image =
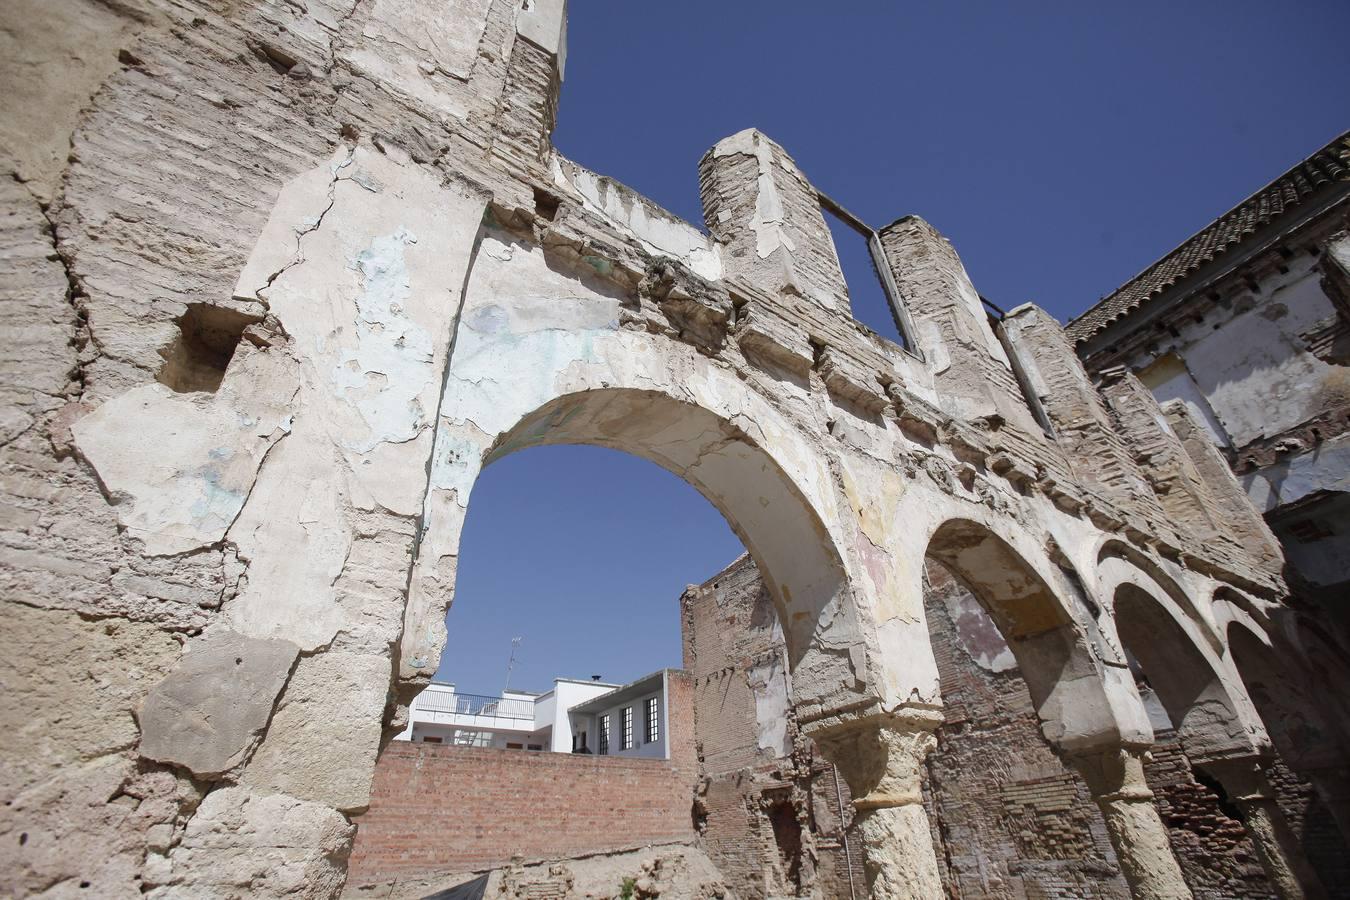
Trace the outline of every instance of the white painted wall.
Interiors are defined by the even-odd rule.
[[[1325,392],[1343,379],[1343,371],[1309,354],[1300,335],[1336,312],[1323,291],[1315,258],[1303,253],[1289,262],[1289,273],[1271,275],[1259,284],[1260,294],[1236,297],[1232,315],[1212,310],[1203,321],[1183,327],[1177,338],[1161,337],[1155,360],[1170,351],[1178,356],[1193,379],[1193,389],[1174,371],[1163,371],[1145,380],[1161,400],[1182,398],[1219,438],[1226,437],[1239,447],[1261,437],[1276,434],[1307,420],[1322,409]],[[1147,373],[1151,360],[1138,360],[1134,367]]]
[[[571,752],[573,727],[567,714],[571,707],[614,690],[618,685],[596,681],[556,678],[553,690],[541,695],[520,691],[505,691],[502,699],[532,704],[533,719],[521,719],[480,713],[472,715],[456,712],[456,689],[452,683],[433,683],[415,698],[411,708],[408,726],[397,736],[396,740],[419,741],[426,737],[441,738],[442,743],[451,743],[457,732],[472,730],[483,732],[485,736],[475,746],[506,748],[508,744],[537,745],[554,752]],[[592,727],[587,737],[594,751],[596,735]]]
[[[557,698],[550,711],[549,724],[551,728],[551,749],[555,752],[571,752],[574,729],[568,712],[573,707],[615,689],[617,685],[600,682],[557,678],[554,683],[554,690],[552,694]],[[588,747],[595,753],[596,747],[594,740],[596,735],[588,728]]]
[[[663,759],[668,757],[668,716],[667,699],[668,693],[665,689],[665,673],[660,687],[655,690],[627,697],[607,706],[600,712],[588,717],[587,727],[593,735],[592,751],[599,752],[598,726],[602,716],[607,714],[610,719],[610,727],[608,755],[633,758],[654,758]],[[655,698],[658,721],[658,741],[645,743],[647,702],[648,698]],[[626,750],[622,749],[622,710],[630,707],[633,712],[633,730],[634,746]]]
[[[1139,372],[1138,376],[1144,385],[1150,389],[1160,403],[1175,399],[1183,402],[1195,419],[1203,425],[1216,445],[1223,447],[1231,446],[1230,437],[1216,416],[1207,398],[1179,356],[1169,353]]]

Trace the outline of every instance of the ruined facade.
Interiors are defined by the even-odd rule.
[[[784,149],[753,129],[722,139],[698,164],[707,233],[557,154],[549,140],[566,58],[562,0],[211,2],[196,0],[21,2],[6,7],[5,182],[3,491],[0,560],[6,630],[0,833],[6,894],[189,897],[337,895],[381,746],[404,726],[408,701],[438,667],[468,497],[481,467],[516,449],[555,442],[596,444],[644,456],[686,479],[724,513],[756,562],[782,631],[797,728],[839,772],[852,803],[848,832],[872,897],[933,898],[944,890],[922,778],[946,715],[924,601],[924,560],[937,560],[968,586],[1011,649],[1048,750],[1080,776],[1134,897],[1191,896],[1143,770],[1156,738],[1121,641],[1142,664],[1191,762],[1208,767],[1243,808],[1263,870],[1282,897],[1321,891],[1267,783],[1273,723],[1317,733],[1316,786],[1345,827],[1345,670],[1330,656],[1312,673],[1272,629],[1286,597],[1278,546],[1257,516],[1241,535],[1201,527],[1242,506],[1235,481],[1163,417],[1152,394],[1126,372],[1097,390],[1059,326],[1033,306],[992,325],[952,246],[918,217],[903,218],[875,233],[875,257],[913,331],[904,350],[856,324],[816,190]],[[1232,660],[1238,642],[1262,663],[1260,703]]]
[[[745,900],[774,896],[864,897],[863,849],[849,835],[853,805],[846,783],[803,732],[790,703],[791,688],[786,651],[772,598],[747,555],[702,585],[688,588],[680,600],[685,663],[694,690],[694,734],[700,777],[694,806],[699,844],[714,861],[730,889]]]
[[[1084,779],[1054,751],[1040,732],[1033,701],[1014,654],[977,598],[940,564],[929,561],[926,574],[925,611],[941,679],[945,716],[923,774],[924,796],[946,896],[966,898],[1127,898],[1131,896],[1107,827]],[[849,848],[836,808],[847,816],[849,797],[836,792],[829,763],[801,766],[812,758],[808,740],[782,744],[783,731],[796,725],[778,706],[786,678],[772,666],[784,651],[772,618],[764,614],[771,601],[749,558],[684,594],[686,647],[696,647],[698,747],[706,778],[700,794],[700,843],[739,897],[758,898],[794,894],[844,898],[862,896],[842,865]],[[1282,896],[1263,866],[1240,799],[1229,794],[1221,782],[1191,761],[1177,731],[1145,679],[1139,685],[1156,734],[1143,770],[1186,884],[1196,898],[1262,898]],[[1331,812],[1313,786],[1277,759],[1270,766],[1272,794],[1291,830],[1290,836],[1329,896],[1343,896],[1350,884],[1350,857]],[[800,829],[785,829],[773,815],[784,804],[790,806]]]
[[[1227,462],[1282,544],[1293,594],[1309,620],[1343,646],[1350,638],[1350,403],[1350,157],[1349,132],[1328,143],[1076,318],[1066,329],[1091,372],[1107,379],[1123,368],[1134,372],[1168,410],[1183,405],[1192,416],[1188,421],[1168,412],[1181,439],[1213,443],[1222,453],[1213,464]],[[1218,527],[1243,529],[1248,510],[1223,510]],[[1291,627],[1292,639],[1316,643],[1320,637],[1299,637]]]

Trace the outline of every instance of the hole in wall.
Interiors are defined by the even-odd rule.
[[[1245,820],[1241,810],[1232,799],[1220,781],[1215,777],[1200,769],[1195,768],[1192,773],[1195,781],[1213,793],[1216,798],[1216,804],[1221,812],[1230,819],[1241,822]]]
[[[547,221],[554,221],[561,205],[561,198],[535,187],[533,191],[535,210],[536,214]]]
[[[262,319],[233,309],[206,304],[191,304],[177,321],[179,332],[173,343],[161,353],[165,361],[157,376],[159,382],[180,393],[199,391],[214,392],[219,388],[225,372],[245,329]]]

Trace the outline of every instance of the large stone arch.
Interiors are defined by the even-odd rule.
[[[869,603],[855,602],[856,566],[848,551],[849,525],[836,504],[827,457],[791,420],[726,368],[669,336],[623,327],[627,299],[611,286],[562,268],[540,248],[504,232],[487,229],[466,288],[439,410],[428,493],[405,621],[400,671],[404,702],[436,667],[445,638],[443,620],[452,600],[460,532],[475,478],[492,461],[524,447],[562,443],[600,445],[646,458],[688,481],[722,512],[756,561],[777,604],[794,671],[794,692],[800,704],[821,710],[897,704],[882,694],[889,683],[881,655],[866,652],[875,643]]]
[[[810,404],[787,383],[773,400],[755,390],[731,368],[678,339],[631,321],[631,298],[613,286],[570,269],[535,244],[490,227],[480,236],[476,260],[467,282],[437,417],[427,494],[405,616],[398,675],[399,698],[405,704],[436,668],[445,640],[445,615],[453,599],[460,535],[475,479],[490,462],[523,448],[558,443],[593,444],[631,453],[660,465],[690,483],[721,511],[759,566],[781,619],[792,670],[791,693],[800,720],[847,781],[855,800],[855,825],[867,850],[868,879],[906,896],[928,896],[939,882],[917,779],[939,718],[936,665],[922,632],[922,603],[919,583],[882,588],[867,574],[857,546],[855,510],[839,500],[835,455],[821,440]]]
[[[1350,740],[1343,691],[1337,690],[1336,661],[1309,658],[1307,644],[1297,645],[1276,628],[1263,628],[1231,594],[1216,600],[1216,616],[1224,623],[1230,663],[1244,684],[1279,756],[1289,767],[1312,783],[1335,819],[1344,841],[1350,837]],[[1298,631],[1306,643],[1317,639]]]
[[[723,515],[755,561],[774,600],[783,628],[790,664],[797,669],[823,628],[831,627],[823,617],[838,612],[849,591],[842,555],[812,504],[762,443],[707,407],[675,397],[667,391],[608,386],[563,395],[526,414],[510,431],[497,437],[483,454],[483,466],[531,447],[565,444],[600,446],[629,453],[659,465],[692,485]]]
[[[1335,746],[1334,731],[1317,708],[1318,701],[1309,694],[1307,685],[1291,670],[1288,660],[1280,657],[1269,632],[1257,626],[1245,615],[1228,618],[1225,635],[1230,663],[1242,682],[1273,743],[1295,769],[1316,769],[1336,761],[1328,755],[1328,749]],[[1332,699],[1323,697],[1321,703]]]
[[[1309,671],[1293,647],[1265,617],[1259,604],[1231,589],[1221,588],[1214,597],[1215,619],[1223,630],[1228,664],[1241,681],[1281,761],[1298,775],[1291,784],[1291,773],[1267,780],[1266,771],[1276,767],[1273,754],[1234,776],[1233,765],[1217,772],[1243,809],[1248,829],[1255,838],[1269,876],[1284,896],[1326,896],[1321,884],[1333,884],[1344,879],[1339,860],[1344,858],[1346,828],[1350,818],[1350,767],[1346,767],[1347,745],[1335,706],[1341,701],[1325,682]],[[1286,817],[1294,814],[1301,823],[1297,831],[1290,828]]]
[[[1207,604],[1196,602],[1194,590],[1188,591],[1177,579],[1164,568],[1164,564],[1117,538],[1109,537],[1101,542],[1095,560],[1095,566],[1099,596],[1109,602],[1121,583],[1131,583],[1148,593],[1165,606],[1174,617],[1193,626],[1192,635],[1200,640],[1216,654],[1222,654],[1222,641]]]
[[[1029,690],[1046,738],[1059,750],[1071,753],[1107,746],[1150,744],[1152,736],[1141,717],[1132,714],[1137,697],[1131,684],[1119,683],[1124,691],[1117,690],[1108,677],[1088,633],[1044,574],[990,526],[970,519],[949,519],[934,529],[927,545],[927,555],[941,563],[979,599],[1013,652]]]

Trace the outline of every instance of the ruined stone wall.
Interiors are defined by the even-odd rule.
[[[751,899],[817,891],[821,897],[846,898],[865,884],[859,843],[844,840],[852,808],[847,786],[800,731],[790,702],[783,640],[770,597],[751,559],[746,555],[701,586],[688,588],[681,598],[685,665],[692,677],[695,694],[694,713],[701,775],[697,809],[700,842],[739,897]]]
[[[289,538],[258,535],[278,550],[316,521],[340,523],[324,537],[322,601],[345,609],[345,622],[313,642],[268,634],[235,603],[249,594],[296,597],[311,591],[301,578],[276,595],[278,569],[245,537],[273,512],[236,520],[265,460],[313,410],[314,396],[296,395],[306,313],[276,318],[261,289],[298,260],[300,237],[360,195],[394,197],[387,174],[336,184],[358,140],[384,161],[429,165],[451,148],[486,144],[514,43],[515,3],[473,2],[429,29],[398,14],[398,4],[282,3],[99,2],[9,3],[3,13],[5,95],[0,104],[3,225],[0,302],[8,322],[1,356],[0,613],[22,642],[5,655],[0,834],[6,895],[81,888],[109,897],[180,891],[265,893],[303,886],[316,896],[340,887],[351,827],[339,811],[364,807],[363,785],[332,776],[345,753],[373,760],[385,712],[416,506],[325,494],[292,468],[297,495],[281,506],[304,511]],[[286,180],[316,170],[323,174],[307,224],[270,238],[273,267],[235,288]],[[147,435],[165,454],[160,463],[93,438],[79,454],[71,430],[99,406],[112,426]],[[139,498],[181,476],[193,485],[177,511],[133,511]],[[232,786],[275,710],[274,741],[248,788]],[[184,647],[212,625],[222,627],[211,651],[184,655]],[[346,436],[375,455],[391,446],[356,427]],[[183,707],[214,695],[211,715],[192,726]],[[429,168],[415,198],[433,203],[441,178]],[[178,667],[173,693],[147,705],[147,695]],[[472,151],[456,169],[496,180]],[[289,678],[296,695],[314,690],[301,707],[280,696]],[[251,853],[270,860],[262,868],[230,862]],[[138,398],[115,410],[105,403],[139,389]],[[468,212],[469,240],[483,207]]]
[[[1189,885],[1198,898],[1242,897],[1263,900],[1277,896],[1266,877],[1237,809],[1217,792],[1223,789],[1210,778],[1207,785],[1198,780],[1178,741],[1174,732],[1162,732],[1152,750],[1152,758],[1146,766],[1146,775]]]
[[[1196,439],[1214,445],[1239,477],[1252,506],[1266,516],[1284,546],[1300,597],[1318,606],[1317,617],[1332,624],[1343,647],[1350,639],[1350,624],[1337,598],[1345,593],[1350,541],[1345,535],[1346,493],[1350,488],[1350,393],[1346,387],[1350,350],[1350,234],[1343,189],[1329,182],[1333,192],[1320,209],[1312,202],[1226,249],[1209,271],[1181,281],[1145,305],[1126,314],[1079,346],[1094,376],[1120,366],[1134,371],[1160,402],[1184,403],[1196,425]],[[1245,540],[1254,530],[1243,520],[1252,513],[1240,509],[1229,528]],[[1256,533],[1250,542],[1259,544],[1269,538]]]
[[[1130,896],[1100,814],[1081,778],[1054,754],[1041,732],[1032,701],[1006,643],[975,599],[943,566],[928,562],[925,609],[947,705],[947,718],[938,732],[938,747],[929,759],[926,798],[931,805],[947,889],[951,896],[1000,898],[1081,897],[1126,898]]]
[[[928,562],[925,611],[942,682],[946,716],[927,764],[924,794],[948,896],[968,898],[1129,898],[1103,818],[1082,778],[1050,749],[1010,648],[976,598],[940,564]],[[694,681],[702,782],[698,806],[701,843],[740,896],[759,897],[798,887],[787,875],[815,866],[815,888],[828,898],[849,896],[837,808],[852,809],[846,786],[836,796],[828,763],[804,777],[798,749],[764,740],[766,725],[792,725],[792,711],[779,720],[765,714],[764,681],[753,676],[782,640],[752,561],[746,557],[683,596],[686,662]],[[1144,770],[1189,888],[1198,899],[1276,897],[1239,813],[1216,780],[1196,770],[1181,748],[1174,731],[1162,730]],[[1277,762],[1272,780],[1285,815],[1334,897],[1347,882],[1339,832],[1310,787]],[[776,804],[794,802],[809,833],[807,842],[774,823]]]
[[[1331,898],[1350,898],[1350,843],[1338,826],[1334,813],[1318,790],[1281,760],[1277,760],[1268,774],[1285,818],[1300,845],[1304,848],[1310,862],[1319,874]]]
[[[938,552],[989,593],[1016,643],[1043,728],[1060,749],[1094,755],[1123,868],[1170,891],[1178,879],[1153,808],[1106,777],[1134,778],[1151,733],[1119,653],[1062,573],[1069,564],[1103,607],[1120,581],[1163,570],[1175,589],[1154,591],[1234,696],[1221,730],[1256,755],[1264,741],[1212,618],[1214,591],[1233,588],[1261,635],[1286,587],[1236,543],[1204,531],[1155,533],[1131,506],[1078,486],[1066,453],[1033,421],[953,247],[911,219],[886,242],[888,259],[919,320],[951,325],[920,333],[914,354],[876,338],[847,315],[844,287],[811,183],[782,147],[754,130],[720,141],[699,167],[713,237],[558,157],[549,142],[563,72],[565,9],[561,0],[411,0],[19,2],[4,8],[0,122],[5,170],[0,300],[11,324],[0,341],[0,610],[20,637],[5,663],[0,849],[8,894],[87,891],[109,897],[333,896],[342,886],[356,816],[367,808],[381,739],[402,729],[410,699],[436,671],[454,590],[462,523],[478,472],[511,449],[550,443],[593,443],[640,455],[680,475],[722,509],[759,561],[783,634],[798,722],[849,783],[874,891],[926,899],[940,887],[918,776],[943,714],[939,675],[924,626],[920,560]],[[821,781],[795,735],[793,789]],[[1160,424],[1138,415],[1136,455]]]

